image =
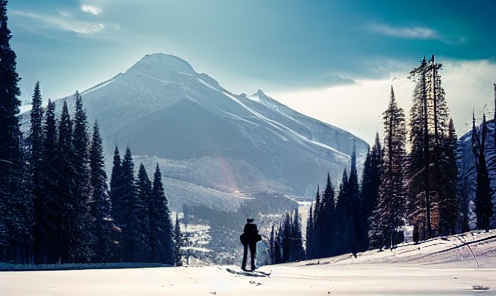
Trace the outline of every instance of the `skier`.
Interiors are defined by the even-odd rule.
[[[255,271],[255,267],[256,243],[261,240],[261,236],[258,232],[256,224],[253,223],[255,219],[248,218],[244,228],[244,232],[240,237],[241,242],[244,247],[244,251],[241,269],[244,271],[248,271],[246,269],[247,253],[247,249],[249,246],[251,257],[251,271]]]

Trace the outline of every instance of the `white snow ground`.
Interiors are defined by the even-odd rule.
[[[159,268],[63,271],[15,272],[0,272],[0,295],[4,296],[17,295],[97,295],[114,296],[137,295],[251,295],[259,296],[274,295],[496,295],[496,230],[488,233],[473,232],[453,237],[435,239],[418,245],[406,244],[393,250],[379,251],[375,250],[360,254],[356,259],[349,255],[295,263],[260,267],[262,271],[273,271],[270,277],[250,277],[233,275],[225,270],[227,266]]]

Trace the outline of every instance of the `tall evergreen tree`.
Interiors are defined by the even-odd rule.
[[[138,233],[139,230],[136,219],[139,216],[137,211],[142,211],[141,203],[137,202],[136,186],[134,176],[134,165],[130,149],[128,146],[121,164],[120,183],[121,190],[119,199],[111,201],[115,206],[115,214],[114,218],[117,224],[121,229],[120,246],[121,244],[121,260],[125,262],[130,262],[143,258],[139,258],[139,246],[142,242],[142,233]],[[140,206],[140,208],[136,210],[136,206]]]
[[[30,115],[30,131],[28,136],[29,158],[31,183],[31,187],[33,200],[34,223],[33,236],[33,249],[34,261],[37,265],[43,263],[42,256],[43,256],[41,248],[45,239],[46,231],[43,224],[42,224],[44,212],[42,200],[44,197],[42,193],[42,178],[43,170],[42,166],[43,158],[43,113],[41,93],[39,82],[36,82],[33,93],[32,102],[32,107]]]
[[[348,210],[347,205],[350,203],[347,201],[348,197],[348,179],[349,181],[347,170],[345,169],[342,174],[341,185],[340,183],[339,188],[335,210],[335,218],[336,224],[334,228],[331,249],[331,253],[334,255],[343,254],[348,252],[348,244],[347,239],[348,232],[346,222],[347,222]]]
[[[487,133],[487,127],[485,115],[483,115],[483,120],[480,129],[475,128],[475,119],[473,124],[472,139],[474,155],[476,159],[477,176],[477,180],[475,202],[475,213],[477,217],[477,228],[484,229],[487,233],[489,230],[489,226],[491,217],[493,214],[493,206],[491,198],[491,191],[485,155],[486,152],[485,145]]]
[[[0,260],[22,263],[29,261],[30,237],[30,227],[31,204],[30,194],[25,192],[27,188],[26,175],[26,167],[23,161],[23,152],[21,142],[22,136],[20,129],[18,116],[19,112],[20,102],[17,98],[20,94],[18,83],[20,79],[16,71],[16,55],[10,46],[11,33],[7,25],[7,0],[0,0],[0,144],[0,188],[0,227],[7,234],[0,244]]]
[[[345,239],[348,245],[346,250],[352,253],[356,256],[358,252],[363,244],[361,237],[361,227],[360,199],[360,195],[358,179],[358,174],[356,164],[356,150],[355,145],[354,147],[351,159],[350,176],[347,184],[349,188],[346,190],[347,196],[347,201],[346,205],[348,214],[347,215],[346,235]]]
[[[120,154],[117,145],[114,150],[113,163],[110,184],[110,197],[112,206],[111,211],[111,215],[115,222],[116,226],[121,227],[123,221],[121,221],[121,216],[124,210],[122,207],[123,205],[121,201],[122,193],[122,167]]]
[[[183,247],[183,243],[182,238],[180,227],[180,222],[179,217],[177,212],[176,215],[174,231],[174,266],[181,266],[182,264],[182,259],[181,248]]]
[[[151,205],[154,207],[150,214],[150,219],[154,220],[153,224],[154,228],[150,235],[152,238],[153,243],[157,250],[155,256],[155,260],[161,263],[170,264],[174,264],[174,247],[171,218],[167,198],[166,198],[162,181],[162,176],[158,164],[157,165],[154,175],[151,199]]]
[[[76,230],[79,234],[80,241],[76,243],[79,251],[79,258],[74,258],[78,262],[83,262],[88,260],[92,250],[90,247],[93,243],[91,233],[89,215],[89,210],[90,195],[92,191],[90,183],[89,140],[86,112],[83,107],[82,98],[77,91],[74,97],[75,103],[75,111],[73,125],[73,137],[72,137],[74,153],[73,165],[75,169],[74,181],[75,189],[74,203],[75,207],[75,216],[72,218],[75,220]]]
[[[281,243],[280,242],[281,248],[280,261],[281,263],[292,262],[303,260],[305,256],[302,241],[302,234],[301,229],[300,216],[297,209],[292,213],[286,213],[280,226],[278,233],[278,239]]]
[[[383,113],[384,123],[384,132],[385,136],[383,150],[384,148],[381,182],[379,188],[379,197],[376,209],[374,211],[374,235],[378,234],[382,240],[381,245],[389,247],[393,247],[394,244],[393,237],[398,227],[402,226],[405,216],[405,206],[406,198],[405,193],[404,178],[405,172],[404,167],[406,156],[405,146],[406,138],[406,129],[403,109],[398,107],[395,98],[393,89],[391,86],[391,98],[387,110]]]
[[[272,264],[276,264],[280,263],[281,258],[280,253],[280,249],[278,241],[279,236],[276,230],[275,225],[274,223],[272,226],[270,240],[270,254],[271,262]]]
[[[371,149],[368,153],[364,164],[364,168],[362,177],[361,200],[361,217],[362,233],[361,235],[363,240],[362,251],[366,250],[370,247],[372,247],[369,242],[369,237],[370,223],[373,221],[372,214],[377,205],[381,175],[382,155],[382,149],[378,133],[376,133],[375,142]]]
[[[293,215],[292,228],[292,232],[291,234],[293,247],[292,245],[292,261],[300,261],[305,259],[305,252],[303,246],[303,242],[301,222],[301,217],[299,213],[298,208],[296,208]]]
[[[409,164],[409,172],[410,210],[410,217],[414,225],[422,231],[422,237],[429,238],[439,232],[439,205],[447,195],[446,188],[442,181],[445,177],[441,162],[446,158],[443,149],[448,132],[449,118],[448,110],[445,98],[445,93],[442,87],[439,71],[443,65],[436,63],[433,55],[429,61],[423,60],[420,66],[411,71],[411,76],[417,83],[413,95],[413,103],[410,115],[410,134],[411,150]]]
[[[459,188],[459,177],[458,166],[456,157],[457,145],[457,137],[452,119],[450,119],[447,138],[444,139],[443,150],[441,154],[443,158],[440,164],[442,173],[440,181],[444,190],[441,191],[442,195],[439,202],[439,209],[440,223],[439,227],[441,235],[451,235],[457,233],[457,225],[459,221],[461,207],[458,188]]]
[[[334,187],[331,181],[330,175],[328,172],[326,186],[324,190],[318,224],[319,224],[319,232],[317,233],[318,237],[317,240],[319,244],[319,257],[327,257],[332,255],[332,238],[334,230],[335,218],[335,196]]]
[[[62,208],[60,213],[60,233],[60,252],[59,256],[62,263],[71,263],[76,262],[86,255],[82,249],[80,244],[86,245],[82,238],[82,234],[80,231],[79,218],[78,187],[75,182],[77,174],[77,168],[75,164],[76,157],[73,142],[73,123],[70,117],[66,100],[64,102],[58,128],[58,135],[56,163],[56,167],[58,175],[57,180],[56,194],[59,203]]]
[[[313,206],[311,203],[309,210],[306,228],[306,236],[305,243],[306,255],[306,259],[312,259],[316,258],[315,251],[316,248],[314,236],[315,236],[314,232],[315,222],[313,216]],[[271,258],[271,262],[275,262],[272,258],[273,250],[273,242],[274,238],[273,236],[274,228],[272,228],[271,236],[270,240],[271,252],[270,250]]]
[[[313,205],[313,213],[312,217],[310,233],[311,237],[309,237],[309,241],[307,245],[308,246],[307,250],[308,258],[312,259],[315,258],[319,258],[322,256],[323,250],[321,247],[321,242],[324,240],[320,237],[321,229],[324,227],[321,222],[322,221],[321,216],[322,209],[321,204],[321,197],[320,186],[317,186],[315,201]],[[309,209],[312,210],[312,207]]]
[[[99,127],[97,121],[94,122],[90,153],[90,168],[91,176],[90,181],[92,191],[90,205],[91,225],[93,236],[93,243],[92,248],[94,252],[93,262],[108,262],[112,260],[114,247],[113,236],[113,224],[111,216],[111,203],[108,190],[107,181],[107,177],[105,169],[102,140],[100,136]]]
[[[57,182],[55,195],[58,199],[57,202],[61,208],[59,212],[59,223],[60,227],[58,235],[60,239],[58,246],[60,259],[61,263],[67,263],[72,262],[71,258],[70,249],[71,235],[75,225],[72,224],[72,219],[75,215],[75,204],[73,199],[76,195],[74,182],[75,168],[73,165],[74,158],[74,150],[72,140],[72,136],[73,128],[67,104],[64,100],[63,107],[59,122],[58,130],[58,134],[56,161],[56,168],[58,175],[56,180]]]
[[[155,230],[156,227],[155,222],[152,218],[153,207],[151,195],[152,193],[152,185],[144,166],[141,162],[138,172],[138,176],[136,181],[137,197],[136,201],[138,202],[136,210],[137,215],[135,219],[136,224],[134,226],[143,237],[143,240],[147,245],[142,247],[142,253],[145,248],[150,250],[146,255],[146,260],[150,262],[155,262],[157,246],[152,238],[152,234]]]
[[[58,158],[58,150],[57,145],[58,141],[57,122],[55,114],[55,104],[49,100],[46,110],[43,128],[43,143],[42,168],[43,174],[41,174],[42,192],[43,197],[40,201],[42,212],[42,218],[36,221],[40,224],[40,229],[47,229],[41,245],[41,254],[40,263],[50,264],[60,262],[60,253],[61,243],[60,236],[62,224],[61,218],[65,211],[62,201],[59,197],[58,192],[58,180],[60,173],[57,168]]]

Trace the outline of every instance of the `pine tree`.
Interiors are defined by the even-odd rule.
[[[138,232],[143,236],[143,241],[147,243],[146,248],[150,250],[145,258],[149,262],[155,262],[157,245],[152,237],[156,227],[154,219],[152,217],[152,212],[154,211],[151,197],[152,185],[144,166],[141,162],[138,172],[138,176],[136,181],[137,197],[136,201],[138,202],[136,210],[136,223],[134,227],[138,228]],[[142,253],[144,248],[142,246]]]
[[[93,244],[89,222],[89,206],[91,190],[90,177],[89,148],[89,138],[87,124],[87,118],[86,113],[83,107],[82,98],[77,91],[74,97],[75,101],[75,111],[73,125],[73,137],[72,137],[74,153],[74,158],[73,163],[75,170],[74,180],[75,190],[74,202],[75,210],[74,223],[76,228],[75,230],[78,234],[79,241],[75,243],[75,247],[78,251],[78,255],[73,259],[77,262],[84,262],[90,260],[92,251],[90,247]]]
[[[102,140],[100,136],[98,123],[95,120],[93,130],[90,153],[90,181],[92,191],[90,205],[91,224],[94,241],[92,248],[94,252],[93,262],[108,262],[112,260],[114,247],[113,236],[113,224],[111,216],[111,203],[108,190],[107,181],[107,177],[105,169]]]
[[[491,191],[485,155],[486,152],[485,145],[487,133],[487,128],[486,119],[484,113],[480,131],[475,126],[475,120],[474,120],[472,133],[473,149],[474,155],[476,159],[477,176],[477,180],[475,202],[475,211],[477,218],[477,228],[484,229],[487,233],[489,230],[489,226],[491,217],[493,214],[493,206],[491,198]]]
[[[22,263],[29,261],[30,235],[30,211],[31,195],[27,192],[26,171],[21,141],[22,137],[18,118],[20,102],[17,98],[20,94],[18,83],[20,79],[16,71],[16,55],[10,46],[11,32],[7,26],[7,0],[0,0],[0,144],[0,197],[0,226],[7,235],[1,240],[5,242],[0,245],[0,260]]]
[[[295,262],[300,261],[305,259],[305,252],[303,246],[303,241],[301,225],[301,218],[299,214],[298,208],[296,208],[293,215],[292,228],[291,239],[292,237],[292,252],[291,261]]]
[[[290,213],[285,213],[284,216],[283,220],[278,232],[279,236],[279,240],[281,243],[281,258],[280,262],[283,263],[291,262],[292,244],[291,240],[292,238],[291,232],[292,232],[291,218]]]
[[[181,249],[183,245],[181,232],[180,227],[180,223],[178,213],[176,213],[175,225],[174,230],[174,266],[182,266],[182,258]]]
[[[391,99],[387,110],[383,113],[384,117],[384,132],[385,136],[383,150],[384,148],[381,182],[379,188],[379,196],[377,206],[373,213],[374,217],[373,235],[382,238],[382,245],[392,248],[394,244],[393,237],[398,227],[403,225],[405,214],[405,204],[406,200],[404,182],[404,166],[406,155],[405,147],[406,135],[406,129],[403,109],[398,107],[395,98],[393,89],[391,86]]]
[[[313,207],[312,224],[311,235],[313,235],[309,238],[310,242],[309,241],[310,245],[308,245],[310,249],[307,249],[307,253],[312,257],[309,258],[319,258],[322,256],[323,250],[321,247],[322,238],[321,237],[322,228],[324,227],[321,222],[321,214],[322,210],[321,205],[321,197],[320,186],[317,186],[315,201]],[[311,209],[312,211],[312,206]]]
[[[361,237],[362,232],[360,226],[361,226],[360,199],[360,195],[358,179],[358,174],[356,164],[356,149],[354,144],[354,147],[351,159],[351,163],[349,180],[347,184],[348,185],[347,194],[347,204],[348,214],[347,216],[348,222],[346,226],[348,238],[347,236],[348,245],[347,250],[355,255],[355,258],[358,252],[363,244]]]
[[[346,169],[343,171],[341,183],[339,186],[338,196],[335,209],[335,219],[336,223],[334,227],[332,242],[331,247],[330,245],[332,255],[338,255],[343,254],[348,252],[347,248],[348,246],[347,238],[348,232],[347,226],[348,208],[347,209],[348,201],[348,174]]]
[[[36,82],[33,93],[32,102],[32,107],[30,115],[30,120],[31,124],[28,139],[29,153],[30,175],[32,184],[31,189],[32,190],[34,219],[33,238],[33,249],[34,261],[37,265],[43,263],[42,245],[45,238],[46,230],[42,223],[44,216],[42,201],[44,197],[42,194],[42,176],[44,172],[42,167],[43,155],[43,113],[41,93],[39,82]]]
[[[316,249],[314,238],[315,234],[314,233],[315,222],[313,216],[313,209],[312,205],[310,205],[307,222],[306,229],[305,250],[306,248],[306,259],[312,259],[316,258],[315,253],[315,247]],[[271,262],[275,262],[272,259],[273,249],[273,241],[274,237],[273,236],[274,228],[272,228],[270,243],[271,249]]]
[[[117,224],[121,229],[120,246],[121,244],[121,260],[125,262],[132,262],[141,258],[137,258],[139,254],[139,246],[142,242],[141,237],[143,234],[139,232],[138,221],[135,220],[139,216],[138,213],[142,208],[137,209],[136,206],[140,206],[138,202],[136,201],[137,197],[134,175],[134,165],[130,149],[128,146],[121,164],[120,185],[120,196],[118,200],[112,201],[116,209],[114,218]]]
[[[410,134],[411,150],[409,164],[410,207],[409,211],[412,222],[418,229],[422,230],[422,237],[430,238],[439,232],[440,219],[439,206],[448,195],[449,190],[441,180],[445,179],[442,163],[447,157],[444,149],[449,126],[449,117],[444,90],[441,85],[441,78],[439,74],[442,65],[435,62],[434,55],[429,61],[423,60],[420,66],[411,71],[411,76],[417,83],[413,95],[413,103],[410,115]]]
[[[443,172],[441,182],[444,188],[439,204],[440,225],[439,226],[441,235],[451,235],[457,233],[457,225],[459,221],[460,211],[460,201],[458,191],[459,183],[458,168],[456,156],[457,146],[457,137],[452,118],[449,123],[448,131],[448,135],[443,144],[443,149],[442,153],[443,157],[441,164],[441,172]]]
[[[157,165],[154,175],[152,192],[151,197],[151,204],[153,207],[153,211],[151,211],[150,218],[154,220],[154,225],[155,227],[151,233],[152,239],[157,250],[156,253],[156,260],[161,263],[170,264],[174,264],[174,246],[172,229],[172,225],[168,203],[164,190],[162,180],[162,176],[158,164]]]
[[[369,242],[369,236],[370,224],[373,219],[372,214],[377,205],[381,175],[382,153],[382,148],[380,142],[378,133],[376,133],[375,142],[371,149],[368,153],[365,162],[362,178],[361,201],[361,224],[363,244],[362,245],[362,252],[372,247]]]
[[[76,195],[74,182],[75,168],[73,165],[74,155],[74,149],[72,143],[72,134],[73,130],[67,104],[64,100],[62,112],[59,122],[58,131],[57,151],[55,164],[58,175],[56,180],[57,184],[55,189],[55,193],[60,209],[58,212],[60,229],[58,234],[60,241],[58,244],[59,252],[58,257],[60,257],[61,263],[67,263],[72,262],[70,255],[70,250],[71,232],[73,229],[72,219],[75,215],[75,204],[72,199]]]
[[[43,128],[43,142],[42,169],[43,173],[41,177],[43,199],[40,200],[43,218],[36,221],[41,224],[41,229],[46,229],[45,238],[42,242],[41,249],[41,263],[50,264],[59,262],[61,244],[60,235],[62,224],[61,218],[65,211],[62,201],[59,197],[58,192],[58,179],[61,173],[57,170],[58,156],[58,151],[57,144],[58,140],[57,123],[55,112],[55,104],[49,100],[46,110]]]
[[[123,206],[121,201],[122,191],[122,170],[121,159],[119,151],[117,145],[114,150],[113,163],[110,184],[110,197],[112,206],[111,211],[111,216],[114,220],[117,227],[121,227],[123,223],[120,218],[124,210],[122,207]]]
[[[77,262],[84,254],[80,254],[79,243],[82,243],[78,222],[78,188],[76,183],[77,169],[75,162],[75,152],[73,144],[73,124],[68,109],[67,103],[64,101],[63,107],[58,128],[58,135],[56,163],[56,167],[58,175],[56,193],[61,208],[60,215],[60,259],[62,263],[70,263]]]
[[[334,228],[335,212],[335,195],[334,188],[332,184],[330,175],[328,172],[326,186],[324,190],[321,207],[319,220],[319,237],[317,240],[319,243],[320,257],[327,257],[332,255],[331,251],[332,249],[332,239]]]
[[[269,261],[273,264],[277,264],[280,263],[280,251],[278,241],[278,234],[275,227],[275,224],[273,224],[271,229],[270,244],[270,255],[271,261]]]

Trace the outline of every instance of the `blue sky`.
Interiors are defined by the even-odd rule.
[[[405,81],[406,75],[426,55],[436,54],[437,60],[445,65],[447,99],[457,126],[461,129],[471,115],[470,109],[481,109],[493,100],[491,81],[496,83],[496,0],[459,1],[455,0],[405,1],[334,0],[322,1],[268,0],[261,1],[203,0],[11,0],[8,6],[9,26],[13,34],[11,45],[17,54],[18,70],[21,77],[22,100],[29,101],[35,81],[40,81],[45,99],[55,99],[92,86],[124,71],[147,53],[162,52],[177,55],[191,63],[196,70],[213,76],[227,89],[236,93],[250,93],[261,89],[276,99],[304,113],[351,131],[369,141],[381,128],[378,120],[389,99],[389,85],[393,84],[406,110],[411,99],[411,84]]]

